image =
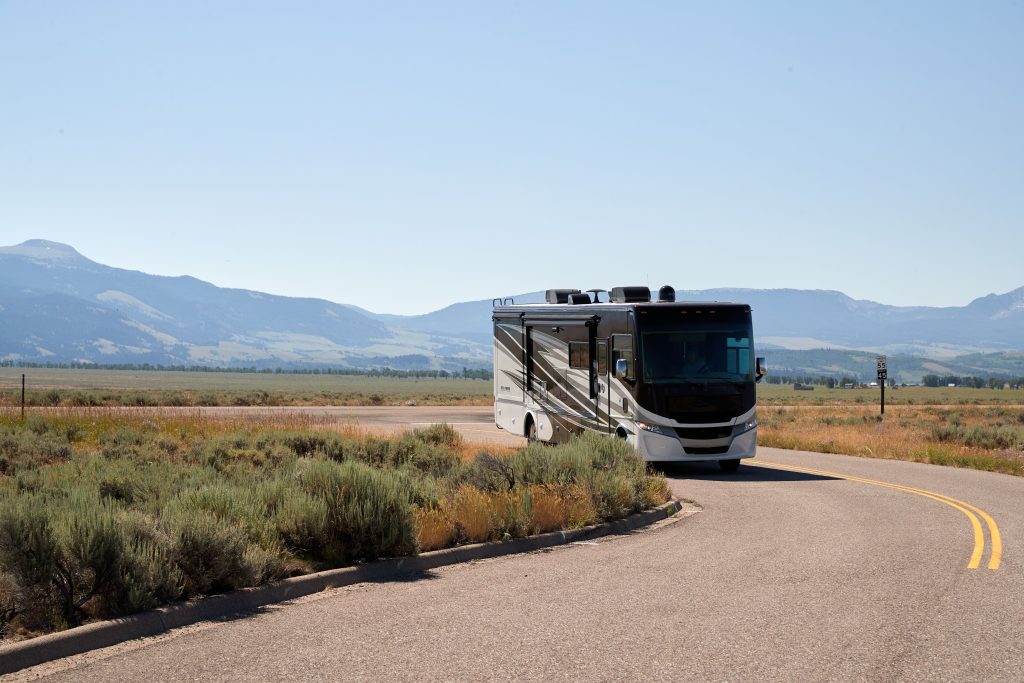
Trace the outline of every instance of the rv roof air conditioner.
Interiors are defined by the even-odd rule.
[[[644,286],[640,287],[635,286],[633,287],[616,287],[612,288],[610,296],[610,301],[614,303],[641,303],[650,301],[650,291],[648,287]]]
[[[585,293],[578,293],[572,293],[568,295],[568,303],[574,305],[584,304],[588,304],[592,303],[589,295]]]
[[[569,295],[581,293],[579,289],[548,289],[546,292],[546,302],[550,304],[565,304],[569,302]]]
[[[658,302],[675,302],[676,298],[676,294],[674,288],[666,284],[659,289],[658,298]]]

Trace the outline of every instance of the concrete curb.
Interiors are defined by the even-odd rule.
[[[0,647],[0,675],[9,673],[47,662],[135,639],[162,634],[172,629],[255,609],[270,604],[282,602],[329,589],[360,583],[385,581],[409,576],[443,566],[548,548],[607,535],[626,533],[672,516],[682,509],[681,501],[675,499],[660,506],[617,521],[566,531],[552,532],[521,539],[462,546],[424,553],[419,555],[380,561],[290,578],[270,585],[248,588],[225,594],[204,597],[191,602],[160,608],[118,619],[98,622]]]

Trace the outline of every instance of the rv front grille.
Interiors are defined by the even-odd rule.
[[[725,426],[690,428],[675,428],[677,435],[681,438],[688,439],[705,440],[725,438],[732,435],[732,427],[727,425]]]
[[[687,454],[698,455],[715,455],[727,453],[729,446],[700,448],[684,447],[684,449]]]

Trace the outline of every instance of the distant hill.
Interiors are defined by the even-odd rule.
[[[1016,351],[990,354],[970,354],[942,360],[903,354],[887,356],[887,369],[889,378],[899,383],[919,383],[925,374],[990,377],[1024,377],[1024,354]],[[791,377],[798,376],[850,377],[865,381],[875,380],[877,355],[871,352],[827,349],[801,350],[768,349],[757,352],[765,357],[771,375]]]
[[[469,300],[421,315],[407,316],[377,313],[352,305],[311,298],[291,298],[248,290],[221,288],[188,276],[166,277],[109,267],[90,260],[68,245],[42,240],[33,240],[11,247],[0,247],[0,361],[73,362],[264,367],[391,367],[407,369],[455,369],[490,366],[492,299]],[[756,345],[774,367],[834,374],[872,365],[875,353],[888,353],[890,373],[899,372],[914,381],[939,367],[950,367],[950,374],[983,374],[1016,367],[1013,352],[1024,352],[1024,286],[1006,294],[984,296],[963,307],[898,307],[854,299],[836,291],[728,289],[678,291],[679,300],[748,302],[754,308]],[[517,304],[543,301],[543,291],[515,295]],[[895,358],[909,359],[899,371]]]
[[[897,307],[864,300],[855,300],[840,292],[828,290],[742,289],[677,290],[677,301],[736,301],[750,304],[754,313],[755,333],[759,347],[797,350],[827,348],[868,350],[876,353],[917,355],[940,358],[950,358],[967,353],[987,353],[1007,351],[1024,351],[1024,286],[1008,293],[980,298],[963,307]],[[392,323],[427,331],[458,330],[459,334],[489,341],[491,298],[455,304],[425,315],[378,317]],[[543,291],[514,295],[515,303],[543,302]]]
[[[89,361],[103,363],[189,364],[262,367],[320,365],[347,367],[378,366],[393,358],[397,367],[414,368],[480,366],[489,363],[489,351],[456,336],[432,335],[394,327],[342,305],[318,299],[284,297],[246,290],[221,288],[191,277],[163,277],[105,266],[89,260],[67,245],[37,239],[17,246],[0,248],[0,358],[34,361]]]

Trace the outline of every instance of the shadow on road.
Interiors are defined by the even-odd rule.
[[[835,480],[833,477],[788,471],[759,466],[755,463],[741,465],[736,472],[723,472],[717,462],[701,462],[697,463],[652,463],[652,469],[662,473],[667,477],[675,479],[693,479],[740,483],[816,481]]]

